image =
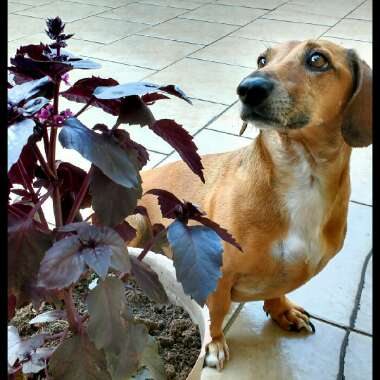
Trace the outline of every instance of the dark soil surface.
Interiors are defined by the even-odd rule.
[[[170,304],[164,305],[158,305],[153,302],[139,289],[131,282],[133,289],[126,291],[129,308],[136,320],[145,324],[149,330],[149,334],[155,337],[159,347],[159,353],[164,360],[166,376],[168,380],[185,380],[195,363],[199,355],[201,346],[201,340],[198,327],[191,320],[187,312],[181,307]]]
[[[198,327],[191,320],[188,314],[183,308],[171,304],[161,305],[152,302],[136,285],[134,281],[130,281],[126,291],[127,302],[130,311],[137,321],[143,323],[147,326],[149,333],[157,340],[159,353],[164,362],[166,376],[168,380],[185,380],[195,363],[199,355],[201,346],[201,340]],[[28,322],[37,315],[36,311],[29,305],[18,310],[15,316],[9,323],[13,325],[18,329],[20,336],[25,337],[35,335],[42,332],[54,334],[61,332],[67,327],[67,321],[58,321],[36,325],[30,325]],[[76,290],[73,294],[78,311],[83,315],[86,311],[85,296],[87,292],[86,289],[88,282],[76,286]],[[49,310],[53,310],[53,306],[49,305],[45,305],[41,309],[38,314]],[[49,341],[48,345],[56,345],[58,342]]]

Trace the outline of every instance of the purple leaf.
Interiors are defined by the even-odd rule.
[[[36,280],[41,261],[46,251],[51,247],[53,238],[51,232],[41,230],[38,224],[32,221],[26,222],[21,221],[8,228],[8,288],[17,298],[18,307],[26,303],[30,302],[30,285],[34,284]]]
[[[91,99],[91,105],[97,107],[102,108],[106,112],[116,116],[119,115],[120,107],[120,100],[100,100],[94,97],[93,94],[94,89],[99,86],[114,86],[118,84],[118,82],[110,78],[106,79],[101,78],[92,76],[91,78],[87,78],[79,80],[71,87],[66,91],[61,93],[62,96],[69,100],[81,103],[88,103]]]
[[[38,278],[39,280],[39,286],[51,289],[62,289],[78,281],[79,278],[86,269],[86,264],[102,278],[106,276],[110,267],[124,274],[129,272],[131,266],[127,250],[123,241],[115,231],[107,227],[96,227],[82,222],[80,223],[73,223],[57,229],[62,232],[77,231],[77,235],[67,237],[55,243],[52,248],[48,250],[41,264]]]
[[[186,101],[191,104],[191,101],[179,87],[174,85],[160,86],[153,83],[145,82],[135,82],[131,83],[123,84],[110,87],[106,87],[100,86],[96,88],[93,95],[99,99],[117,99],[134,95],[140,96],[145,96],[148,94],[160,94],[165,93],[170,94],[185,100]],[[157,97],[157,95],[153,95],[158,99],[163,99],[163,97]]]
[[[105,357],[103,351],[97,350],[93,343],[88,338],[86,334],[75,335],[65,340],[54,352],[49,361],[49,369],[54,379],[65,380],[111,380],[107,367]]]
[[[209,294],[215,290],[219,279],[221,276],[222,257],[223,249],[221,241],[216,232],[207,227],[201,226],[187,226],[177,219],[167,228],[167,237],[171,248],[173,252],[173,261],[176,272],[177,279],[183,286],[185,293],[189,294],[202,307],[206,301]]]
[[[48,289],[63,289],[78,281],[81,275],[86,269],[84,257],[80,253],[82,246],[80,239],[76,236],[70,236],[56,242],[46,253],[42,261],[38,275],[38,286],[47,288]]]
[[[174,85],[165,85],[167,86],[163,86],[159,87],[160,90],[167,93],[175,96],[180,98],[184,100],[190,104],[192,104],[191,100],[190,99],[178,86]]]
[[[163,94],[159,93],[148,93],[150,94],[146,94],[141,97],[142,101],[147,104],[153,104],[155,101],[165,99],[170,99],[169,97]]]
[[[199,154],[197,152],[198,149],[194,143],[193,138],[189,133],[173,120],[166,119],[162,119],[149,126],[156,134],[162,138],[174,148],[193,172],[201,178],[202,182],[205,182],[202,170],[203,168]]]
[[[130,242],[132,240],[136,237],[136,231],[130,224],[125,221],[123,221],[123,222],[113,228],[120,236],[124,241],[126,243]]]
[[[11,125],[8,129],[8,173],[11,168],[13,164],[17,162],[24,147],[28,141],[29,137],[33,134],[34,130],[35,122],[30,119],[26,119]]]
[[[137,188],[142,181],[131,156],[124,150],[107,134],[100,134],[93,131],[84,126],[77,118],[70,118],[64,121],[64,126],[59,135],[59,140],[63,147],[70,149],[74,149],[79,152],[82,156],[90,161],[99,168],[102,172],[116,183],[127,188]]]
[[[158,277],[157,273],[152,270],[147,264],[141,261],[134,257],[131,257],[132,270],[132,274],[135,278],[138,284],[145,294],[156,303],[164,304],[169,302],[167,295]]]
[[[175,219],[178,215],[178,211],[182,209],[183,204],[175,195],[168,191],[161,189],[152,189],[143,194],[150,194],[154,195],[158,197],[158,203],[159,203],[162,215],[164,218],[168,218]]]
[[[35,317],[28,322],[30,324],[36,324],[50,322],[57,320],[65,320],[67,319],[66,312],[63,310],[52,310],[40,314]]]
[[[127,216],[131,214],[137,205],[138,198],[141,198],[142,192],[141,186],[129,189],[119,185],[114,182],[108,177],[103,174],[102,171],[95,167],[93,169],[90,185],[90,191],[92,199],[92,206],[96,214],[98,220],[101,224],[113,227],[121,223]]]
[[[8,321],[12,319],[14,317],[15,313],[16,306],[17,302],[16,296],[14,294],[10,294],[9,296],[8,294]]]
[[[126,310],[127,306],[125,301],[124,288],[122,281],[116,278],[108,277],[104,280],[99,282],[97,286],[88,294],[87,303],[90,319],[88,325],[88,331],[89,337],[98,350],[102,349],[118,354],[122,351],[122,347],[124,343],[125,328],[121,314]]]
[[[123,337],[122,351],[118,354],[110,351],[106,351],[107,366],[113,380],[114,379],[127,379],[137,371],[140,362],[148,340],[148,334],[146,326],[142,324],[133,322],[132,320],[128,320],[125,334]]]
[[[26,178],[29,183],[31,183],[35,175],[35,169],[37,165],[37,158],[30,144],[28,142],[24,147],[21,152],[19,159],[21,160],[26,171],[27,176]],[[8,173],[8,177],[11,184],[17,184],[24,185],[20,171],[17,164],[14,164]]]
[[[31,117],[47,104],[49,103],[49,100],[43,97],[37,97],[30,100],[23,105],[24,106],[18,109],[18,110],[22,116],[27,117]]]
[[[137,156],[137,160],[139,164],[139,169],[141,170],[146,164],[149,159],[149,155],[148,152],[144,146],[139,144],[134,141],[130,139],[130,136],[128,132],[124,130],[119,129],[115,129],[112,133],[121,147],[127,151],[130,151],[131,149],[136,151]]]
[[[17,105],[23,101],[29,99],[34,96],[40,93],[44,88],[52,83],[48,76],[45,76],[40,79],[29,81],[20,85],[16,85],[12,88],[8,90],[8,103],[13,105]]]
[[[236,241],[232,235],[225,229],[215,222],[205,217],[201,216],[194,216],[190,218],[194,220],[195,220],[210,228],[216,232],[219,236],[222,239],[232,245],[238,249],[243,252],[242,247]]]
[[[139,96],[129,96],[121,99],[120,111],[117,123],[120,124],[140,125],[141,126],[149,125],[155,122],[155,119],[152,113],[145,103],[143,102]]]
[[[55,81],[60,79],[62,75],[74,68],[73,66],[67,63],[56,61],[52,61],[47,59],[40,58],[39,60],[28,58],[20,54],[16,54],[16,56],[10,60],[13,66],[9,67],[9,70],[15,74],[15,79],[16,83],[23,81],[27,78],[32,79],[38,79],[47,76],[51,78]]]

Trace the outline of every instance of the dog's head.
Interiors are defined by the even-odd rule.
[[[291,41],[266,50],[257,59],[258,69],[242,80],[237,89],[238,94],[242,104],[241,116],[243,120],[252,122],[260,129],[271,127],[284,131],[296,130],[310,128],[331,128],[339,126],[342,135],[347,144],[356,147],[367,146],[372,143],[372,71],[366,63],[352,50],[344,48],[328,41],[318,40],[312,40],[304,42]]]

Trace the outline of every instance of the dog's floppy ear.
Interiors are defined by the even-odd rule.
[[[364,147],[370,145],[372,142],[372,71],[368,65],[362,60],[358,56],[354,50],[348,50],[348,55],[351,65],[353,74],[353,93],[344,111],[343,117],[342,132],[343,137],[346,143],[353,147]]]

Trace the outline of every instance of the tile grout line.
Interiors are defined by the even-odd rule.
[[[238,99],[231,104],[229,105],[223,110],[209,120],[208,122],[192,135],[193,138],[197,135],[202,131],[206,129],[209,125],[215,121],[222,115],[235,105],[238,101]],[[171,152],[167,154],[167,156],[156,164],[153,168],[155,168],[160,165],[161,165],[162,162],[170,156],[176,153],[176,150],[172,150]]]
[[[325,34],[328,33],[333,28],[350,14],[356,10],[366,2],[368,0],[363,0],[361,3],[346,14],[341,18],[340,19],[340,20],[330,27],[317,38],[318,39],[320,39],[322,36],[329,37]],[[335,36],[330,36],[333,37]],[[337,38],[339,37],[334,37]]]
[[[337,380],[345,380],[344,372],[345,366],[345,361],[346,353],[348,345],[349,336],[354,327],[357,317],[360,306],[361,297],[364,286],[365,280],[365,276],[369,261],[371,259],[373,251],[371,250],[366,257],[363,265],[360,280],[358,287],[353,309],[350,318],[349,326],[346,330],[346,333],[341,346],[339,361],[339,368],[337,376]]]
[[[350,202],[363,206],[370,207],[372,208],[373,206],[370,204],[366,204],[366,203],[354,200],[350,200]]]

